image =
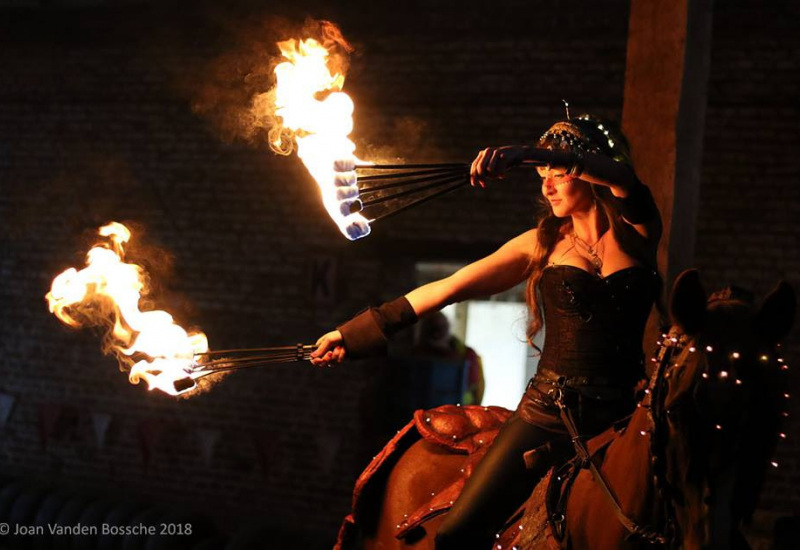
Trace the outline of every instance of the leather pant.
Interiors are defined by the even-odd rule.
[[[527,468],[522,456],[525,452],[557,439],[568,447],[570,438],[533,425],[515,416],[503,427],[485,456],[467,481],[462,492],[437,532],[435,546],[436,550],[467,549],[486,550],[492,548],[495,537],[511,514],[528,498],[539,480],[545,475],[551,464],[551,460],[541,460],[531,469]]]
[[[516,413],[501,430],[493,443],[466,483],[461,493],[436,534],[435,545],[436,550],[487,550],[492,548],[496,535],[514,511],[518,509],[530,495],[537,484],[553,464],[562,462],[574,453],[569,436],[558,418],[557,408],[547,394],[552,385],[538,384],[535,378],[529,385]],[[632,399],[606,401],[586,400],[576,392],[572,392],[564,399],[575,414],[581,434],[593,435],[608,427],[615,420],[631,412],[636,405]],[[548,452],[538,452],[531,468],[527,468],[523,457],[525,452],[538,448],[546,444]]]

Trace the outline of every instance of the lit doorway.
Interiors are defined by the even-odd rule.
[[[529,378],[535,374],[538,362],[538,356],[526,341],[526,330],[528,318],[525,300],[525,283],[485,300],[472,300],[451,305],[441,310],[450,321],[451,333],[477,352],[482,360],[485,388],[482,404],[501,406],[512,410],[516,408]],[[419,263],[417,267],[417,283],[423,284],[449,276],[462,266],[458,264],[442,263]],[[543,332],[534,341],[541,348]]]

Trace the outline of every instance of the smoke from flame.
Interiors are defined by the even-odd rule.
[[[336,26],[328,22],[320,22],[319,38],[291,39],[277,43],[284,60],[275,67],[274,72],[277,82],[272,91],[254,96],[253,105],[256,120],[266,118],[269,122],[268,138],[271,149],[280,154],[290,154],[294,149],[318,185],[327,211],[345,236],[352,240],[366,236],[370,230],[368,220],[358,213],[351,213],[351,207],[359,203],[354,167],[358,160],[354,155],[355,144],[348,138],[353,129],[353,101],[343,90],[347,56],[351,49]]]
[[[142,298],[147,292],[147,275],[140,265],[125,262],[125,246],[131,239],[131,231],[121,223],[113,222],[100,228],[98,232],[104,240],[90,249],[86,257],[86,266],[82,269],[69,268],[56,277],[46,298],[50,311],[70,327],[100,326],[105,328],[104,351],[116,356],[124,370],[129,370],[129,380],[136,385],[143,378],[151,390],[158,389],[176,396],[174,381],[186,377],[187,370],[193,365],[195,356],[208,351],[208,343],[204,332],[188,331],[175,323],[171,314],[161,310],[141,311],[140,306]]]
[[[292,39],[277,42],[281,54],[273,70],[277,83],[268,93],[256,95],[253,100],[254,115],[259,118],[266,114],[270,117],[267,124],[270,148],[276,153],[288,155],[295,151],[295,138],[325,130],[324,126],[341,126],[347,136],[352,129],[352,119],[353,103],[344,92],[335,102],[340,101],[342,109],[325,110],[322,106],[330,93],[342,91],[349,62],[349,55],[354,49],[345,39],[336,25],[326,21],[307,24],[303,32],[307,35],[315,35],[304,40]],[[321,114],[334,114],[346,120],[335,123],[319,120]]]

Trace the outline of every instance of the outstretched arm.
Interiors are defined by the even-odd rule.
[[[384,305],[373,311],[366,311],[334,331],[327,333],[317,341],[317,350],[312,354],[311,361],[314,365],[323,366],[341,362],[348,353],[348,337],[342,334],[350,334],[351,347],[372,326],[381,331],[376,336],[379,340],[384,335],[387,322],[395,330],[402,324],[408,324],[407,319],[419,317],[452,303],[495,294],[513,287],[526,279],[529,273],[530,263],[536,244],[536,230],[531,230],[513,239],[489,256],[466,266],[447,278],[427,284],[411,291],[404,297]],[[409,307],[413,312],[402,310]]]
[[[406,297],[419,317],[456,302],[492,295],[512,288],[527,278],[531,258],[536,245],[536,229],[522,234],[508,242],[491,255],[466,266],[447,278],[427,284],[408,293]]]

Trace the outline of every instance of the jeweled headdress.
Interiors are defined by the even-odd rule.
[[[631,164],[630,155],[627,140],[621,132],[614,125],[606,123],[587,114],[583,114],[575,118],[570,118],[567,109],[567,119],[557,122],[540,137],[539,146],[551,149],[567,149],[579,152],[586,152],[606,155],[619,162]]]

